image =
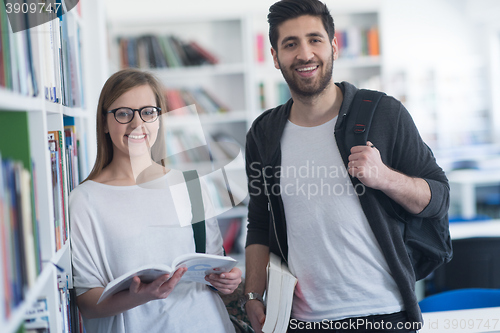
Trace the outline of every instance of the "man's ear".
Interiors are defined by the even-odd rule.
[[[332,40],[333,55],[333,59],[336,60],[338,59],[339,55],[339,51],[338,42],[336,37],[335,36]]]
[[[276,69],[280,69],[279,63],[277,57],[277,51],[272,47],[270,48],[273,59],[274,65]]]

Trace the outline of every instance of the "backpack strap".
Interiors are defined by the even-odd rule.
[[[197,171],[195,170],[189,170],[183,172],[184,178],[186,182],[187,187],[191,203],[192,219],[192,227],[194,236],[196,252],[199,253],[206,253],[206,231],[204,209],[201,187]]]
[[[348,151],[355,146],[362,145],[366,145],[371,124],[375,111],[381,98],[386,94],[382,92],[364,89],[360,89],[356,93],[350,108],[349,114],[349,118],[354,121],[349,122],[346,131],[346,136],[345,138]]]

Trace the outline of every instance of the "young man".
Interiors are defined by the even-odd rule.
[[[265,309],[259,297],[265,291],[267,263],[270,251],[282,257],[298,280],[294,295],[289,332],[314,327],[349,329],[360,332],[381,331],[414,332],[421,327],[422,318],[415,294],[415,275],[403,241],[400,216],[407,214],[423,218],[441,218],[448,213],[449,187],[443,171],[436,163],[431,151],[421,139],[409,114],[400,102],[389,96],[382,97],[374,116],[366,145],[356,146],[349,151],[345,146],[345,122],[357,88],[346,82],[334,83],[332,76],[333,64],[338,56],[338,46],[334,34],[333,20],[326,6],[318,0],[282,0],[271,6],[268,17],[274,64],[282,73],[291,91],[292,99],[285,104],[263,113],[253,124],[247,136],[246,160],[250,194],[246,256],[246,310],[256,332],[260,332],[265,318]],[[372,198],[381,196],[389,198],[389,209]],[[363,190],[354,187],[350,177],[359,179]],[[313,321],[327,324],[312,326]]]

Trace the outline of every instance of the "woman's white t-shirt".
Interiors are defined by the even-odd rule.
[[[196,252],[191,223],[192,216],[189,195],[181,171],[172,170],[164,176],[146,184],[130,186],[114,186],[88,181],[78,186],[71,192],[69,201],[71,228],[71,240],[75,291],[80,295],[93,288],[106,286],[109,282],[123,274],[136,268],[148,264],[169,264],[179,255]],[[87,332],[99,333],[160,332],[234,332],[234,328],[230,320],[225,307],[219,295],[203,284],[181,281],[166,299],[152,301],[112,317],[83,320]],[[216,218],[207,218],[206,223],[206,253],[222,255],[222,239]],[[213,209],[205,190],[203,196],[205,207],[205,216],[214,216]]]

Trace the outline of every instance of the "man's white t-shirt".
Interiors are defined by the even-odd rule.
[[[311,127],[300,127],[288,121],[281,139],[282,162],[280,179],[282,196],[287,224],[288,260],[290,270],[298,279],[293,302],[292,317],[304,321],[338,320],[345,318],[398,312],[403,309],[403,301],[380,247],[362,210],[361,206],[339,152],[334,135],[334,129],[337,117],[319,126]]]
[[[114,186],[88,181],[78,186],[71,192],[69,203],[71,222],[71,232],[74,284],[78,296],[95,287],[105,287],[110,281],[131,270],[147,264],[170,264],[179,255],[196,252],[191,223],[192,215],[188,191],[180,171],[171,170],[164,176],[154,181],[138,186]],[[227,311],[218,294],[203,284],[181,281],[166,299],[152,301],[112,317],[93,319],[83,319],[87,332],[97,333],[160,332],[234,332],[234,327],[230,321]],[[206,253],[222,255],[222,240],[216,218],[206,218]],[[214,216],[213,208],[204,190],[203,196],[205,207],[205,216]],[[178,184],[172,187],[168,185]]]

